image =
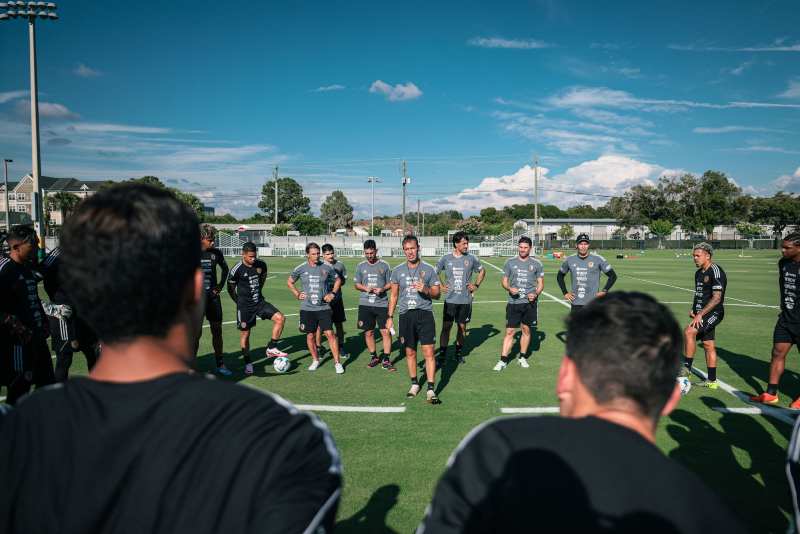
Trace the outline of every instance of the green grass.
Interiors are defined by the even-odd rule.
[[[231,379],[277,393],[295,403],[376,406],[408,406],[405,413],[376,414],[323,412],[319,414],[330,428],[343,456],[345,482],[337,532],[410,532],[417,526],[450,453],[471,428],[483,421],[500,416],[500,407],[557,406],[554,385],[564,345],[555,335],[562,330],[566,307],[548,298],[541,298],[539,331],[545,336],[527,371],[513,363],[502,374],[490,371],[499,354],[504,324],[504,293],[499,285],[500,273],[489,266],[486,281],[477,294],[467,345],[468,363],[456,367],[451,361],[437,380],[443,405],[429,406],[422,396],[407,402],[404,396],[409,384],[404,361],[398,361],[396,374],[366,367],[368,356],[356,327],[357,311],[348,309],[346,348],[351,353],[345,376],[336,376],[330,359],[314,374],[304,370],[311,361],[297,326],[298,305],[285,286],[287,274],[302,258],[265,258],[271,271],[263,294],[289,316],[282,346],[296,365],[288,374],[279,375],[264,361],[263,352],[272,324],[259,322],[252,334],[253,356],[257,356],[255,376],[245,378],[238,348],[238,333],[233,323],[223,327],[227,366],[235,372]],[[663,452],[696,472],[731,505],[753,531],[785,532],[791,507],[790,494],[783,470],[787,443],[791,429],[787,423],[766,416],[723,414],[712,409],[719,406],[742,407],[746,405],[724,391],[694,388],[672,415],[660,421],[656,442]],[[735,251],[722,251],[714,258],[729,273],[725,320],[717,330],[719,378],[744,392],[761,391],[767,376],[772,330],[777,313],[775,308],[743,306],[736,299],[773,306],[778,305],[776,251],[748,251],[752,257],[740,258]],[[644,291],[669,304],[681,323],[687,322],[694,268],[690,256],[676,257],[674,252],[633,253],[633,259],[614,259],[615,251],[605,252],[620,277],[615,289]],[[800,393],[800,375],[792,371],[797,353],[793,352],[781,385],[781,406],[785,406]],[[213,369],[209,330],[205,328],[197,367],[204,370]],[[554,277],[561,260],[545,260],[545,291],[560,297]],[[348,285],[345,289],[345,307],[357,307],[357,293]],[[234,319],[234,303],[224,294],[224,320]],[[358,259],[344,259],[351,275]],[[485,261],[501,267],[505,258],[491,258]],[[441,304],[434,307],[438,327],[441,323]],[[75,372],[83,372],[81,356],[76,356]],[[705,370],[701,348],[697,355],[697,366]],[[703,510],[681,510],[677,513],[703,513]],[[400,258],[389,258],[390,265],[400,264]],[[688,289],[681,290],[652,282]]]

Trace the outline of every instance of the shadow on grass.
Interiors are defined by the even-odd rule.
[[[386,523],[387,516],[391,509],[397,504],[400,488],[395,484],[389,484],[381,487],[376,490],[363,508],[350,517],[337,523],[334,530],[335,534],[396,534],[397,532],[389,527]]]
[[[739,414],[723,414],[720,420],[721,431],[694,413],[679,408],[669,416],[666,431],[679,444],[668,455],[695,473],[712,489],[716,491],[748,526],[750,530],[764,532],[786,532],[788,514],[791,510],[788,484],[783,470],[786,453],[775,441],[772,435],[752,416]],[[714,397],[702,397],[702,402],[710,408],[723,407],[723,403]]]
[[[763,358],[755,358],[751,356],[734,352],[717,346],[718,357],[722,360],[748,384],[756,394],[762,392],[769,377],[769,373],[771,350],[771,346],[764,345]],[[787,367],[781,378],[780,390],[793,398],[800,396],[800,375],[788,368],[793,360],[791,351],[787,357]],[[695,360],[702,366],[704,358],[703,351],[699,350]]]

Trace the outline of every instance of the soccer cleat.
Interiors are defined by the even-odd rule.
[[[232,372],[223,365],[216,368],[216,372],[221,375],[224,376],[231,376]]]
[[[345,352],[341,352],[340,355],[340,359],[347,359],[350,357],[349,353]]]
[[[387,371],[396,371],[396,369],[392,364],[390,360],[387,359],[382,362],[382,368]]]
[[[307,369],[309,371],[316,371],[320,365],[320,360],[318,359],[314,359]]]
[[[417,384],[412,384],[407,394],[406,393],[406,398],[413,398],[417,396],[420,390],[420,386]]]
[[[502,361],[503,360],[499,360],[492,370],[497,371],[501,371],[505,369],[507,365],[507,363]]]
[[[427,392],[426,397],[426,401],[430,404],[437,405],[435,404],[440,404],[441,402],[438,397],[435,393],[434,391],[429,389]]]
[[[800,410],[800,397],[798,397],[790,404],[789,409],[794,410]]]
[[[376,356],[371,358],[369,363],[366,365],[370,368],[374,368],[381,363],[381,359]]]
[[[518,359],[519,365],[523,368],[530,368],[530,364],[528,362],[527,358],[520,356]]]
[[[716,390],[719,386],[717,381],[716,380],[712,381],[708,380],[703,380],[695,385],[699,387],[705,387],[709,389]]]
[[[340,363],[338,362],[334,364],[334,366],[336,374],[344,374],[345,370],[344,366]]]
[[[252,363],[248,363],[245,365],[245,369],[244,371],[245,375],[253,375],[254,373],[254,369]]]
[[[684,377],[688,378],[692,375],[691,370],[684,365],[682,365],[680,369],[679,376],[680,377]]]
[[[750,396],[750,401],[760,403],[773,405],[778,403],[779,399],[778,395],[773,395],[767,392],[764,392],[758,395]]]
[[[274,357],[288,357],[288,354],[282,351],[275,347],[276,348],[267,348],[266,351],[266,356],[267,358]]]

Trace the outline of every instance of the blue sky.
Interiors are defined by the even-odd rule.
[[[39,68],[43,174],[91,179],[120,179],[150,174],[199,195],[206,203],[242,216],[255,212],[260,187],[274,165],[303,184],[315,207],[334,189],[343,189],[361,216],[369,213],[368,175],[378,176],[376,212],[391,214],[400,212],[399,160],[408,160],[411,207],[420,199],[428,210],[455,208],[468,213],[532,200],[532,156],[539,156],[544,200],[566,206],[589,202],[597,204],[635,184],[678,172],[724,171],[748,192],[767,195],[778,189],[800,192],[800,16],[796,1],[749,2],[539,2],[278,2],[59,2],[60,20],[38,24]],[[14,158],[13,177],[30,171],[27,26],[18,20],[0,24],[0,156]]]

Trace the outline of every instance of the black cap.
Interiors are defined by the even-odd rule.
[[[587,233],[582,233],[577,236],[576,243],[577,244],[584,241],[588,243],[590,242],[590,239]]]

